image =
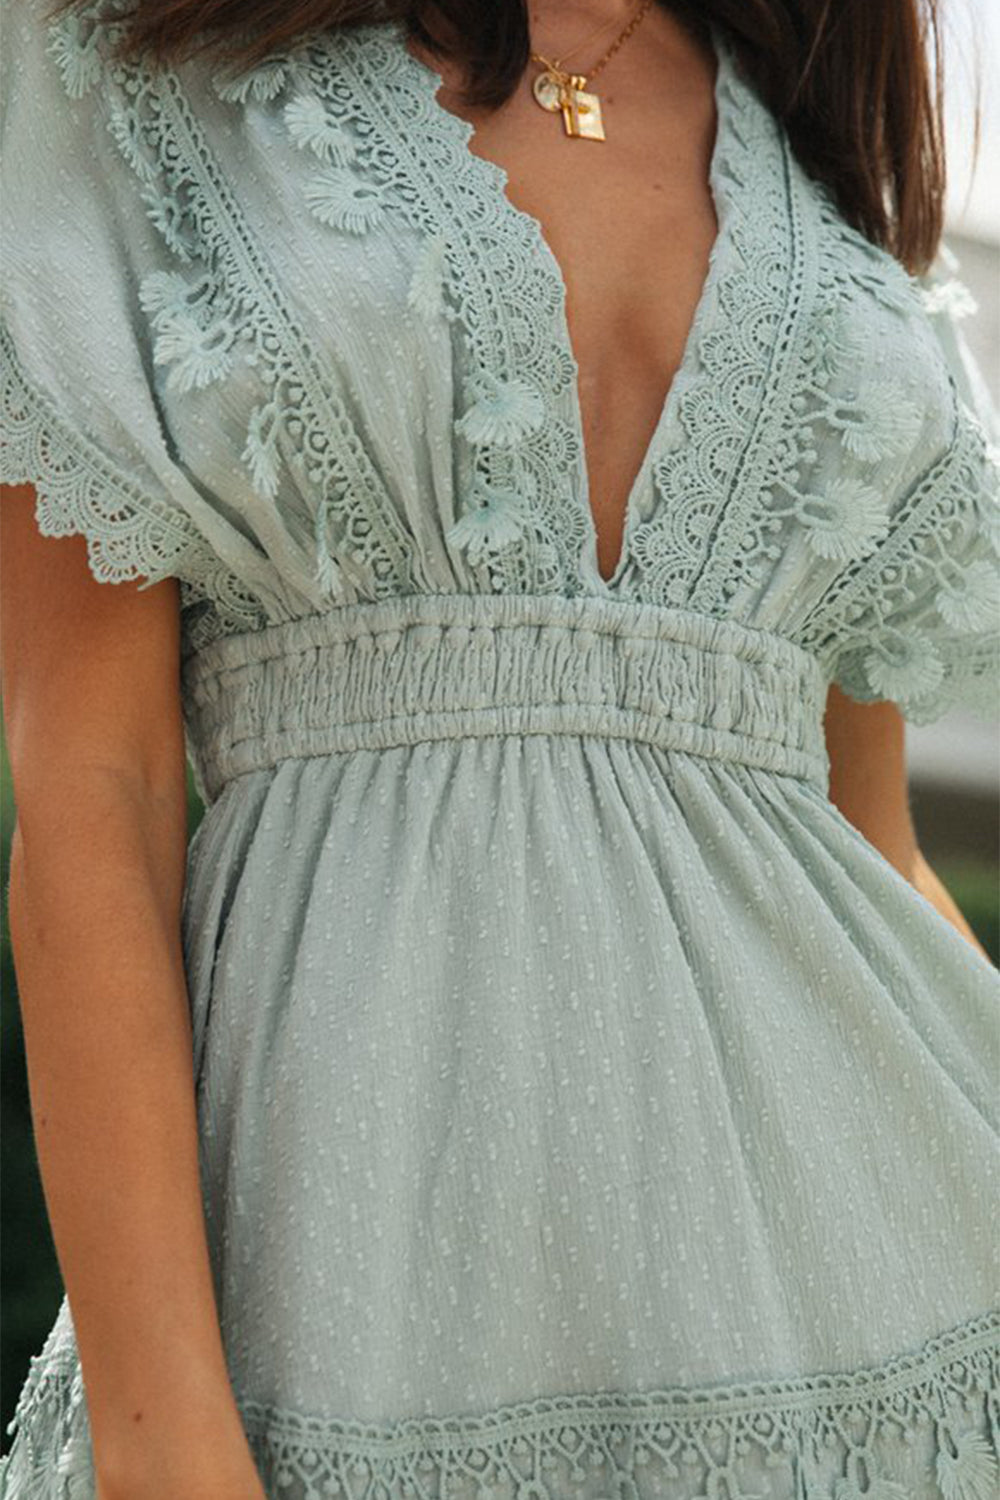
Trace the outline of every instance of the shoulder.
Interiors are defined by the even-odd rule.
[[[824,330],[816,355],[841,372],[840,395],[853,395],[868,410],[872,452],[879,447],[879,427],[890,447],[894,441],[911,464],[898,475],[904,486],[917,478],[921,468],[940,459],[971,424],[989,437],[994,417],[980,377],[971,365],[957,323],[976,307],[956,274],[956,262],[944,243],[932,268],[915,276],[889,251],[875,244],[849,222],[828,189],[795,164],[791,179],[793,210],[801,225],[801,234],[813,249],[804,253],[806,283]]]
[[[5,16],[4,46],[0,55],[0,90],[3,100],[0,135],[6,225],[20,230],[26,223],[51,221],[53,207],[61,205],[83,228],[99,213],[106,216],[117,195],[130,196],[129,173],[121,151],[123,101],[128,70],[114,62],[113,47],[121,28],[113,7],[91,3],[69,7],[53,15],[48,0],[19,0]]]
[[[5,43],[1,65],[4,85],[5,115],[26,107],[41,94],[48,106],[57,110],[57,120],[70,115],[79,121],[101,116],[102,93],[97,85],[108,81],[115,43],[124,29],[122,0],[87,0],[55,10],[44,0],[18,0],[5,15]]]
[[[204,326],[205,279],[196,258],[197,242],[166,136],[155,128],[169,76],[116,60],[113,51],[120,0],[76,6],[51,18],[49,0],[20,0],[4,33],[2,147],[0,154],[2,305],[0,335],[0,483],[34,486],[39,529],[47,536],[85,535],[91,569],[100,582],[179,577],[199,605],[207,597],[225,620],[253,623],[273,599],[275,571],[247,537],[239,519],[239,491],[230,505],[192,478],[192,457],[206,454],[229,476],[224,425],[199,403],[197,388],[183,411],[160,376],[158,334],[189,353],[184,371],[213,354],[211,327]],[[149,305],[166,282],[173,306]],[[178,264],[191,276],[186,291],[171,278]]]

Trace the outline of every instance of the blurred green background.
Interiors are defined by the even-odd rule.
[[[0,1264],[0,1418],[3,1428],[3,1452],[10,1445],[6,1433],[31,1356],[39,1351],[53,1321],[62,1295],[62,1285],[47,1222],[32,1136],[25,1063],[7,916],[7,889],[10,843],[15,819],[11,780],[5,745],[0,734],[0,850],[3,890],[2,943],[0,950],[0,1207],[3,1213]],[[913,812],[924,853],[947,886],[995,963],[1000,961],[1000,919],[997,866],[989,856],[959,854],[956,849],[995,849],[996,809],[986,798],[982,806],[944,805],[941,797],[922,792],[913,798]],[[189,834],[193,834],[204,810],[196,792],[188,769]],[[963,841],[955,845],[956,831]]]

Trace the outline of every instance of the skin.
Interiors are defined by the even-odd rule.
[[[89,572],[84,538],[42,538],[34,522],[32,488],[4,487],[0,501],[0,619],[5,726],[17,804],[9,887],[9,906],[38,1156],[55,1243],[74,1314],[93,1427],[100,1500],[264,1500],[228,1381],[211,1281],[200,1189],[189,1014],[180,936],[186,836],[184,752],[179,679],[179,585],[170,578],[147,590],[98,583]],[[508,166],[513,201],[538,218],[566,277],[601,571],[609,577],[619,556],[625,499],[681,356],[717,227],[705,180],[714,128],[711,63],[667,14],[654,10],[606,70],[600,91],[610,139],[602,145],[567,140],[557,117],[545,119],[523,85],[505,109],[476,121],[475,149]],[[858,705],[833,688],[825,717],[833,802],[886,859],[986,956],[917,846],[908,808],[902,719],[892,704]],[[613,16],[630,13],[618,0],[581,0],[532,10],[534,45],[549,57]],[[446,87],[440,101],[461,113],[461,100]]]
[[[718,228],[707,179],[715,129],[714,64],[669,15],[654,6],[594,81],[602,106],[608,138],[603,144],[566,138],[560,116],[543,114],[531,94],[532,64],[511,99],[495,112],[465,107],[457,68],[413,47],[445,80],[438,101],[474,125],[473,151],[506,167],[509,199],[538,220],[567,283],[567,320],[576,357],[591,505],[597,529],[599,571],[609,578],[620,555],[626,498],[651,438],[681,358]],[[634,1],[531,6],[533,48],[555,58],[606,20],[619,15],[623,26],[635,8]],[[617,34],[614,28],[566,62],[581,67],[606,52]]]
[[[179,584],[170,578],[140,593],[134,584],[102,585],[89,573],[83,537],[43,538],[34,523],[32,487],[19,485],[0,492],[0,621],[5,728],[17,806],[9,880],[9,917],[25,1040],[34,1136],[54,1241],[74,1317],[91,1417],[100,1500],[265,1500],[229,1385],[212,1286],[200,1189],[189,1005],[180,943],[187,829],[185,767],[179,679]]]
[[[534,64],[499,111],[469,108],[461,95],[462,73],[450,62],[412,43],[413,52],[442,76],[438,102],[474,126],[470,149],[506,168],[510,201],[537,219],[564,276],[569,331],[577,365],[591,506],[598,538],[598,567],[609,579],[620,557],[627,497],[677,371],[705,278],[718,225],[707,180],[715,133],[714,58],[668,13],[656,4],[595,80],[608,139],[599,144],[566,138],[560,116],[544,116],[531,94]],[[984,957],[989,957],[919,848],[908,804],[904,719],[893,703],[859,704],[831,686],[823,723],[831,762],[830,797],[847,818]],[[535,0],[529,7],[533,51],[558,59],[605,21],[619,23],[567,57],[567,66],[583,71],[599,59],[636,10],[635,0]],[[448,28],[438,16],[429,29],[445,40]]]

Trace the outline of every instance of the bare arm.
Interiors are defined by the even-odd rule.
[[[179,679],[179,588],[170,578],[141,593],[131,584],[99,584],[88,571],[84,538],[43,538],[35,526],[29,485],[3,490],[0,517],[4,711],[17,809],[9,888],[10,924],[24,1029],[33,1124],[47,1208],[79,1345],[101,1496],[264,1500],[228,1378],[212,1285],[200,1188],[189,1004],[183,965],[180,917],[186,854],[186,785]]]
[[[833,684],[828,695],[825,720],[826,745],[830,759],[830,797],[844,815],[923,896],[954,925],[985,958],[990,959],[951,895],[928,863],[918,845],[910,811],[905,753],[905,721],[896,705],[888,701],[863,704],[848,697]]]

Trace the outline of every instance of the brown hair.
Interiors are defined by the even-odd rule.
[[[942,229],[945,170],[942,116],[943,78],[937,0],[662,0],[658,0],[684,23],[702,32],[708,22],[725,32],[748,76],[787,131],[793,149],[806,171],[828,186],[849,223],[916,273],[926,269],[936,253]],[[495,108],[512,95],[530,59],[527,0],[299,0],[135,0],[127,12],[115,7],[116,19],[127,23],[120,56],[167,64],[208,49],[223,64],[249,66],[308,32],[400,17],[414,38],[438,55],[454,57],[464,70],[469,104]],[[447,47],[427,24],[435,11],[456,41]],[[73,8],[79,0],[58,0],[53,13]]]

